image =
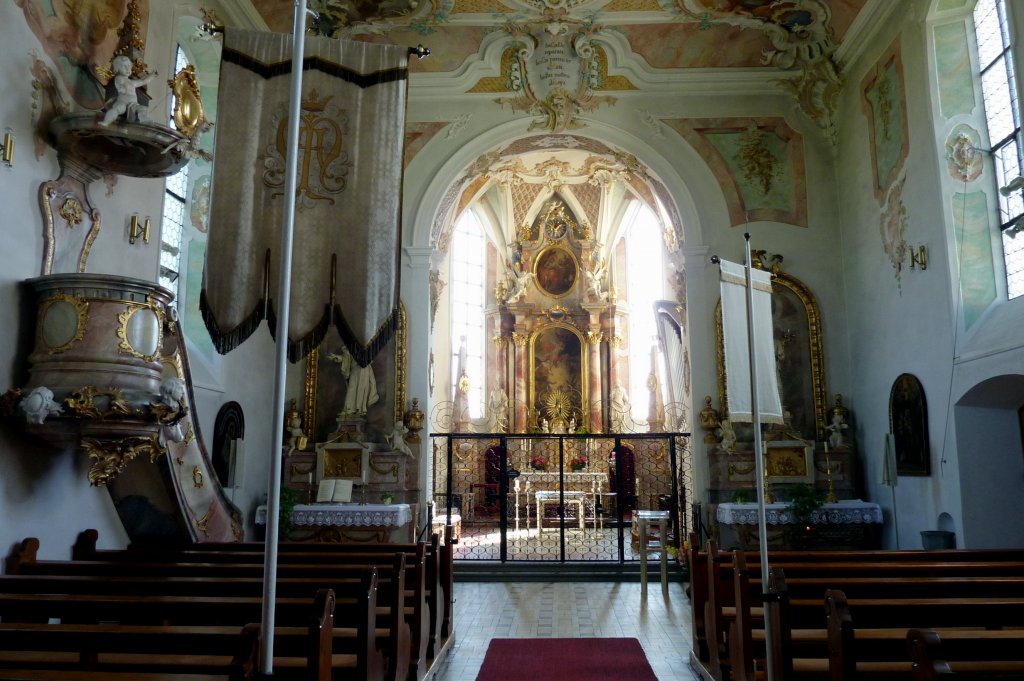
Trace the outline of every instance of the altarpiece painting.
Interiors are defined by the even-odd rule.
[[[582,408],[587,402],[586,392],[587,358],[583,350],[585,346],[579,331],[570,325],[562,323],[552,323],[543,327],[534,334],[531,344],[530,359],[531,392],[530,403],[540,418],[547,418],[554,428],[560,420],[563,427],[571,417],[581,424],[585,418]]]
[[[332,328],[319,348],[311,352],[306,360],[303,423],[311,443],[325,442],[336,429],[336,419],[343,406],[347,386],[338,365],[328,359],[330,355],[341,353],[342,341]],[[407,316],[404,304],[400,302],[397,333],[371,362],[379,399],[367,409],[365,431],[370,441],[384,442],[384,436],[391,434],[397,421],[401,421],[406,408],[407,358]]]
[[[790,431],[810,440],[822,440],[825,436],[827,399],[825,383],[820,311],[814,296],[800,280],[776,268],[772,272],[772,313],[775,354],[783,411]],[[720,303],[716,311],[717,360],[719,387],[724,411],[728,405]],[[754,266],[763,269],[763,253],[757,252],[754,258]]]

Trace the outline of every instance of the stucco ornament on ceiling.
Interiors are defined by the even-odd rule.
[[[500,104],[508,103],[514,111],[523,111],[537,117],[528,129],[558,132],[581,128],[583,124],[579,117],[582,113],[594,110],[603,104],[612,104],[616,101],[613,97],[594,94],[600,88],[602,76],[601,68],[593,38],[602,29],[589,23],[561,16],[556,21],[549,12],[542,20],[506,24],[504,28],[515,40],[516,52],[508,66],[507,87],[516,95],[497,99]]]
[[[342,30],[359,25],[366,29],[376,28],[382,30],[390,29],[395,21],[406,21],[424,5],[431,5],[430,0],[313,0],[311,7],[318,13],[315,21],[314,32],[322,35],[335,36]]]
[[[834,144],[837,139],[834,117],[843,79],[833,55],[837,47],[831,22],[831,11],[824,0],[774,0],[752,1],[728,0],[711,4],[708,0],[676,0],[684,13],[708,26],[717,22],[762,31],[770,41],[774,49],[764,51],[762,57],[763,64],[795,73],[795,78],[782,80],[781,84],[794,96],[800,109],[816,123]]]

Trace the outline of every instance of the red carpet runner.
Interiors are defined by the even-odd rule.
[[[638,640],[633,638],[520,638],[516,639],[492,639],[476,681],[658,681]]]

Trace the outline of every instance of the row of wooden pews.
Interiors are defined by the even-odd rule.
[[[95,530],[81,533],[69,561],[38,560],[39,541],[29,538],[9,556],[6,574],[0,576],[0,679],[37,679],[41,681],[136,678],[142,681],[203,681],[207,679],[251,680],[259,668],[259,622],[262,618],[264,544],[260,543],[133,546],[123,550],[99,550]],[[445,653],[452,638],[452,527],[444,544],[435,535],[430,543],[338,545],[281,543],[278,548],[273,675],[285,679],[367,679],[371,681],[417,681],[427,677],[430,666]]]
[[[690,552],[693,629],[692,665],[707,681],[744,681],[763,677],[769,659],[765,636],[766,611],[772,629],[771,664],[776,679],[1002,679],[1024,679],[1024,551],[910,551],[770,552],[768,590],[762,591],[760,558],[757,553],[720,551],[709,541],[706,551]]]

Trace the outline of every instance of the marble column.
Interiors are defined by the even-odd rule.
[[[528,414],[527,377],[527,348],[529,337],[526,332],[514,331],[512,336],[515,347],[515,371],[514,402],[515,420],[514,424],[515,432],[526,432],[528,428],[527,418]]]
[[[600,350],[604,335],[598,327],[589,331],[587,335],[589,346],[589,423],[586,424],[591,432],[602,432],[602,416],[601,401],[602,393],[601,360]]]

